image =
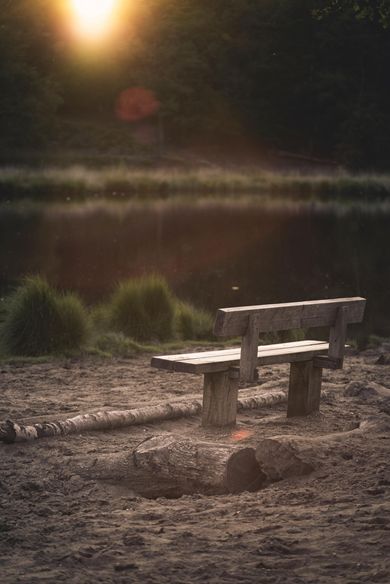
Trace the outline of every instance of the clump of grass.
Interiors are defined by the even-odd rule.
[[[161,277],[153,275],[146,277],[128,280],[120,284],[113,296],[111,304],[111,323],[115,330],[138,341],[146,341],[153,340],[164,341],[172,338],[174,330],[175,301],[172,293],[166,281]]]
[[[7,354],[23,356],[35,356],[71,350],[79,349],[86,340],[88,333],[88,319],[86,311],[80,300],[73,294],[62,295],[55,290],[41,277],[36,276],[27,278],[22,286],[10,297],[4,322],[2,326],[2,343]]]
[[[58,295],[57,300],[57,307],[61,322],[61,328],[58,332],[59,337],[58,341],[60,350],[72,349],[79,349],[85,342],[88,337],[89,331],[89,321],[86,309],[78,296],[72,293],[68,293],[62,296]]]
[[[131,339],[125,336],[123,333],[107,332],[98,337],[95,342],[95,347],[100,351],[107,355],[125,358],[128,358],[133,356],[141,351],[140,345]]]
[[[110,330],[111,322],[111,310],[109,304],[101,303],[94,306],[90,309],[90,318],[93,330],[97,334],[104,334]]]
[[[180,338],[184,340],[206,340],[211,339],[213,335],[212,331],[213,327],[213,319],[209,313],[202,309],[198,309],[189,303],[182,302],[178,301],[176,307],[175,321],[177,333]]]

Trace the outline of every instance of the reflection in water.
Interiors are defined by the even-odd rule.
[[[366,323],[370,329],[382,334],[390,334],[390,309],[388,300],[390,285],[390,213],[368,211],[357,209],[341,213],[331,207],[301,206],[262,206],[255,203],[193,203],[163,202],[151,204],[82,204],[73,207],[53,206],[26,209],[0,210],[0,285],[3,290],[28,272],[45,274],[54,285],[78,291],[86,300],[95,301],[108,295],[120,279],[152,272],[164,274],[176,292],[182,297],[212,310],[216,307],[364,294],[369,300]]]

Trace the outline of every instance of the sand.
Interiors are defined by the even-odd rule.
[[[147,499],[132,491],[130,484],[102,482],[79,476],[77,468],[80,461],[106,454],[128,451],[145,437],[167,432],[196,439],[233,442],[240,438],[242,444],[254,446],[261,437],[288,433],[311,436],[354,429],[365,416],[390,413],[390,365],[375,364],[381,349],[348,357],[343,371],[325,372],[324,387],[334,393],[321,403],[321,414],[286,420],[286,404],[239,413],[237,428],[228,431],[202,430],[198,417],[107,432],[93,432],[12,445],[0,444],[0,580],[2,584],[18,582],[31,584],[64,582],[69,583],[226,583],[386,583],[390,583],[390,432],[362,436],[346,454],[327,458],[321,468],[306,476],[282,480],[254,493],[212,496],[196,494],[174,499]],[[0,365],[0,419],[10,418],[27,422],[61,418],[102,409],[128,408],[201,394],[202,377],[155,370],[149,367],[149,355],[129,360],[77,359],[30,365]],[[288,365],[261,368],[260,380],[267,387],[287,387]],[[350,381],[361,381],[364,387],[382,389],[382,396],[371,389],[349,396],[344,393]]]

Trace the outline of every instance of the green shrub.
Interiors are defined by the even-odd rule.
[[[153,339],[163,341],[173,337],[175,301],[166,281],[157,275],[128,280],[120,284],[113,296],[111,306],[111,323],[116,330],[139,341],[145,341]]]
[[[11,296],[7,308],[7,312],[2,329],[3,344],[6,352],[10,354],[25,356],[34,356],[57,352],[70,349],[78,349],[86,339],[88,328],[88,320],[86,312],[80,300],[71,293],[63,296],[50,287],[46,280],[39,277],[29,277],[19,289]]]
[[[176,315],[175,315],[177,335],[184,340],[205,340],[210,339],[213,335],[213,319],[209,313],[201,309],[197,309],[191,304],[183,302],[178,302],[176,308]]]

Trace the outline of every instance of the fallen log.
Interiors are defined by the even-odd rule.
[[[235,445],[191,441],[186,439],[178,439],[171,435],[161,435],[148,438],[128,453],[102,456],[89,463],[79,466],[77,472],[82,476],[95,479],[124,482],[135,492],[147,497],[176,496],[197,492],[207,494],[239,493],[245,491],[257,491],[262,485],[265,478],[256,460],[254,449]]]
[[[272,482],[291,477],[305,475],[321,467],[326,458],[332,454],[337,453],[352,457],[354,440],[368,432],[390,432],[390,422],[389,417],[383,414],[365,419],[360,423],[359,427],[350,431],[333,433],[325,435],[313,437],[290,435],[276,436],[264,439],[259,442],[256,449],[256,457],[261,469],[266,475],[268,480]]]
[[[91,431],[106,430],[167,420],[198,415],[202,410],[202,399],[196,399],[191,401],[183,401],[167,402],[145,407],[128,410],[101,411],[94,413],[88,413],[76,416],[65,420],[37,423],[30,425],[25,425],[9,420],[0,423],[0,441],[7,443],[21,442],[33,440],[44,437],[58,436]],[[238,410],[263,407],[286,401],[288,395],[284,390],[239,398],[237,404]]]

